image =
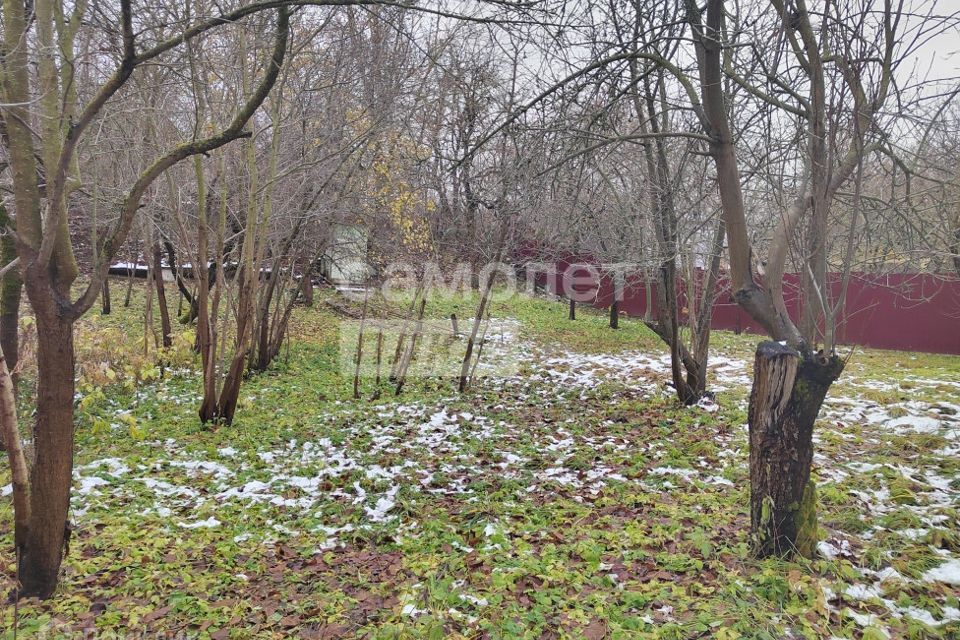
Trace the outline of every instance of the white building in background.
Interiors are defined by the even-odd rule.
[[[366,228],[355,225],[338,224],[334,226],[331,236],[331,245],[320,260],[320,274],[331,283],[337,285],[353,285],[365,283],[373,274],[373,269],[368,261],[368,232]]]

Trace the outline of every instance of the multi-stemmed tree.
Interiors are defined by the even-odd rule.
[[[13,178],[13,201],[16,213],[15,237],[22,278],[35,317],[38,335],[36,416],[34,430],[34,457],[28,483],[18,483],[15,539],[21,595],[48,597],[56,587],[65,536],[72,478],[74,373],[73,326],[96,300],[110,264],[129,233],[144,194],[165,171],[189,156],[206,153],[247,135],[245,125],[264,100],[276,80],[287,49],[289,10],[282,6],[276,10],[275,38],[259,83],[238,100],[239,106],[225,124],[179,143],[158,155],[129,186],[115,226],[101,241],[94,270],[78,297],[71,290],[79,274],[68,229],[69,194],[79,185],[78,147],[109,101],[125,88],[134,72],[191,39],[262,10],[263,6],[247,5],[225,16],[201,19],[178,33],[145,32],[137,25],[139,18],[129,0],[119,1],[117,41],[114,68],[82,105],[77,98],[75,39],[87,3],[69,4],[47,0],[34,3],[32,16],[24,3],[11,0],[3,4],[4,33],[2,78],[4,141]],[[33,126],[40,125],[41,151],[35,149]],[[11,466],[25,468],[22,458]],[[36,60],[36,75],[30,72]],[[97,62],[108,63],[107,55]]]

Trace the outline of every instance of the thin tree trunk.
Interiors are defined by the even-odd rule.
[[[158,305],[161,317],[162,343],[164,348],[168,348],[172,346],[172,327],[167,302],[163,278],[162,257],[161,248],[159,243],[154,243],[153,256],[154,267],[153,272],[157,295]]]
[[[138,259],[134,258],[132,262],[128,263],[128,276],[127,287],[124,302],[124,307],[128,309],[131,303],[133,285],[135,280],[136,268],[138,264]]]
[[[201,356],[203,387],[203,399],[198,413],[202,424],[217,419],[217,356],[216,351],[217,341],[216,326],[217,300],[221,287],[214,292],[214,302],[211,309],[210,296],[210,283],[207,265],[209,245],[208,238],[208,207],[205,174],[201,159],[198,155],[194,160],[194,171],[197,184],[198,217],[197,240],[197,256],[194,266],[194,276],[198,282],[197,298],[198,310],[196,347]]]
[[[21,441],[16,410],[15,386],[3,353],[0,351],[0,431],[1,439],[6,445],[7,457],[10,464],[15,525],[15,536],[24,535],[28,529],[31,512],[29,470]],[[16,544],[18,557],[21,551],[18,537]]]
[[[471,367],[468,382],[468,387],[472,384],[475,379],[476,372],[482,357],[483,349],[486,343],[486,337],[489,327],[490,321],[490,317],[488,313],[484,328],[479,341],[476,358],[475,358]]]
[[[383,327],[381,323],[378,329],[378,332],[376,345],[376,368],[375,389],[371,399],[376,401],[380,396],[381,373],[382,359],[383,335]]]
[[[146,259],[147,273],[144,281],[145,287],[144,333],[143,344],[143,356],[149,355],[149,338],[152,334],[155,349],[159,349],[159,341],[157,337],[154,325],[153,306],[153,295],[156,289],[155,282],[155,269],[152,264],[151,259],[147,254]],[[148,251],[151,244],[148,232],[144,245]]]
[[[610,308],[609,326],[613,329],[619,329],[619,300],[615,298],[611,303]]]
[[[491,275],[485,284],[465,351],[464,357],[462,361],[458,389],[461,393],[465,391],[469,384],[469,379],[470,363],[475,345],[480,325],[485,314],[494,279]],[[571,299],[571,316],[573,312],[574,301]],[[500,259],[500,252],[498,252],[497,261]]]
[[[572,321],[576,319],[576,301],[571,298],[569,301],[569,310],[568,319]]]
[[[358,340],[355,357],[355,368],[353,382],[353,395],[354,399],[360,399],[360,378],[363,350],[364,332],[366,320],[368,304],[369,288],[366,288],[365,292],[364,301],[359,329]]]
[[[406,331],[409,320],[405,320],[398,336],[391,365],[391,371],[388,379],[392,382],[396,381],[401,364],[402,355],[405,353],[403,350],[406,338]]]
[[[953,259],[953,264],[958,278],[960,278],[960,224],[954,231],[954,241],[952,245]]]
[[[813,449],[812,436],[814,424],[826,393],[843,369],[843,362],[835,356],[821,362],[815,357],[803,358],[794,349],[774,341],[764,341],[758,346],[755,357],[754,378],[748,413],[750,449],[751,519],[755,551],[758,556],[787,556],[795,552],[806,557],[812,557],[817,540],[815,488],[810,478]]]
[[[101,315],[110,315],[111,311],[111,297],[109,283],[109,278],[105,278],[103,282],[101,294]]]
[[[404,318],[399,334],[391,366],[391,372],[389,378],[390,382],[396,382],[402,362],[403,349],[406,338],[406,334],[409,326],[412,321],[411,317],[415,310],[417,301],[422,291],[422,283],[420,283],[415,291],[408,310],[408,317]]]
[[[691,323],[695,325],[691,330],[691,345],[692,359],[696,366],[696,376],[688,371],[688,383],[698,398],[706,394],[707,367],[709,359],[709,348],[713,310],[717,296],[717,283],[719,278],[725,233],[725,227],[721,217],[715,229],[710,259],[710,265],[702,289],[696,321]]]
[[[0,280],[0,348],[5,356],[8,369],[12,372],[14,389],[16,389],[18,378],[17,367],[19,359],[19,312],[21,299],[22,283],[19,268],[12,268]],[[0,269],[18,257],[13,236],[6,228],[10,222],[5,207],[0,203],[0,232],[4,233],[0,239]]]
[[[645,305],[643,319],[646,323],[652,320],[653,312],[653,289],[652,278],[648,277],[645,277],[644,285],[645,287]]]
[[[425,294],[420,303],[419,310],[414,331],[410,338],[410,343],[402,358],[400,367],[397,376],[398,377],[395,395],[399,396],[405,383],[408,371],[414,356],[418,338],[422,331],[426,302],[427,302]]]
[[[645,320],[647,326],[656,332],[670,349],[671,363],[671,377],[678,399],[686,405],[694,404],[700,397],[687,381],[692,375],[695,379],[698,368],[682,341],[679,326],[677,271],[677,257],[680,251],[678,239],[678,226],[674,195],[675,186],[672,178],[667,150],[662,137],[657,137],[653,145],[644,146],[644,159],[650,178],[649,193],[659,260],[657,291],[657,322]],[[643,133],[660,134],[668,125],[665,105],[658,107],[657,98],[665,99],[664,81],[661,74],[653,86],[649,77],[643,76],[644,100],[642,104],[638,93],[634,95],[634,107]],[[636,62],[631,62],[631,77],[638,82],[641,78]]]

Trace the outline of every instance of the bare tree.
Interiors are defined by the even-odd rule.
[[[108,101],[124,87],[135,70],[192,38],[262,9],[248,4],[228,15],[203,20],[168,39],[138,43],[133,6],[125,0],[119,3],[120,53],[115,69],[82,107],[75,96],[73,43],[86,3],[76,3],[74,14],[65,19],[64,3],[42,0],[36,3],[32,21],[23,3],[11,1],[3,4],[4,33],[3,122],[7,132],[6,145],[14,180],[13,201],[16,209],[17,247],[25,288],[35,315],[38,334],[38,395],[34,434],[35,454],[29,486],[30,514],[17,529],[18,573],[23,596],[49,597],[56,587],[64,542],[72,474],[74,373],[73,324],[96,300],[110,264],[129,232],[143,195],[163,172],[184,158],[208,152],[246,135],[244,127],[274,84],[286,51],[289,11],[283,7],[277,10],[277,37],[267,69],[259,85],[245,97],[232,119],[220,131],[179,144],[157,157],[129,187],[115,228],[102,239],[92,279],[78,298],[71,298],[71,286],[79,273],[67,227],[67,200],[76,183],[77,145]],[[36,80],[31,80],[27,42],[35,42],[38,61]],[[42,152],[35,154],[31,122],[41,122]],[[31,99],[34,89],[43,97],[38,103]],[[37,178],[41,168],[46,179],[43,186]],[[36,39],[29,34],[35,23]]]

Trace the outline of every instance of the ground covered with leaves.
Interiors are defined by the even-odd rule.
[[[960,638],[960,520],[960,358],[857,350],[831,394],[818,426],[815,468],[820,500],[821,557],[807,562],[755,561],[749,554],[746,410],[754,338],[717,333],[711,371],[715,399],[687,409],[676,405],[666,387],[668,359],[652,334],[630,319],[611,331],[602,315],[583,312],[571,323],[561,302],[516,298],[496,303],[485,359],[511,359],[519,364],[512,375],[478,379],[468,394],[456,394],[450,379],[417,378],[397,398],[385,384],[377,400],[367,379],[362,400],[351,399],[351,381],[338,363],[340,315],[324,302],[299,312],[290,352],[268,372],[246,380],[237,422],[231,427],[203,430],[196,419],[200,385],[196,366],[182,352],[165,367],[96,363],[97,351],[89,352],[78,404],[78,451],[71,516],[75,525],[60,590],[50,602],[5,603],[0,620],[8,636],[80,637],[115,632],[210,638],[865,638]],[[0,587],[13,590],[12,515],[7,497],[0,506]],[[97,342],[105,331],[136,331],[135,315],[87,319],[79,339]],[[470,316],[471,300],[438,303],[434,314]]]

